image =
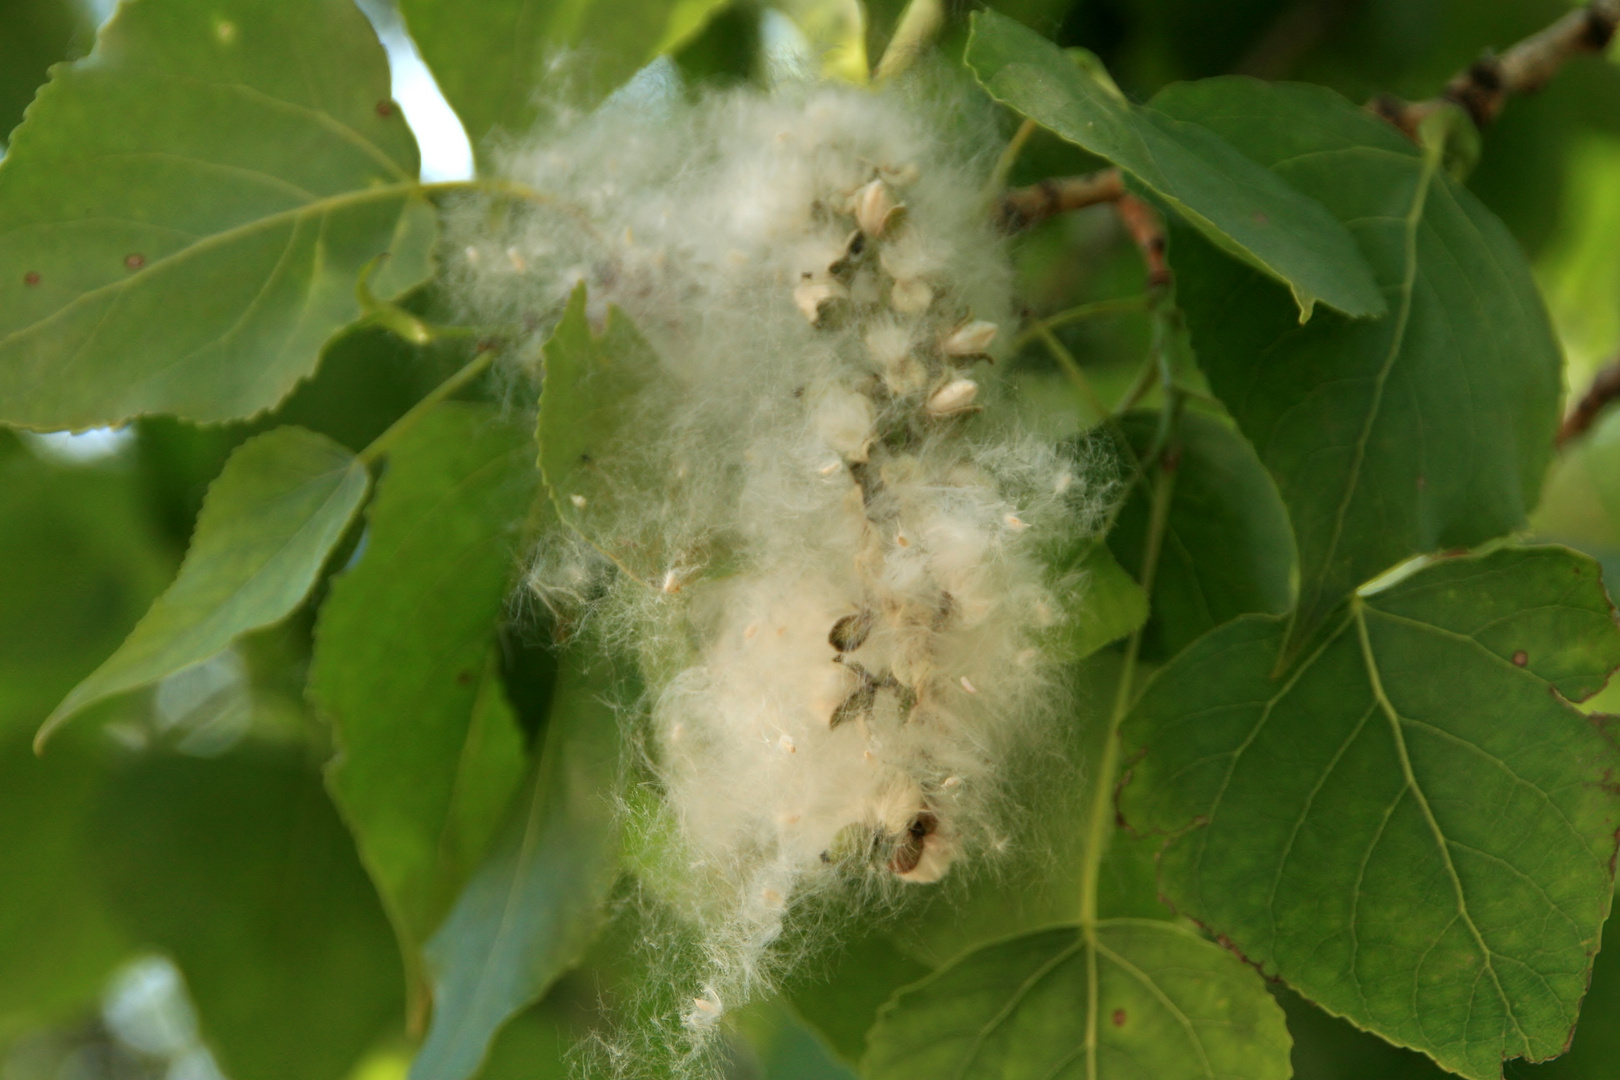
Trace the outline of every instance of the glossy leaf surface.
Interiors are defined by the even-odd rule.
[[[1352,316],[1382,316],[1386,306],[1368,267],[1350,234],[1323,206],[1255,164],[1211,131],[1126,100],[1089,54],[1068,55],[1055,44],[1009,18],[988,11],[975,14],[966,60],[991,96],[1079,146],[1118,165],[1220,245],[1289,287],[1304,322],[1318,301]]]
[[[1154,104],[1177,116],[1203,123],[1333,211],[1356,235],[1388,297],[1391,315],[1377,322],[1345,320],[1330,313],[1306,327],[1295,326],[1285,292],[1182,229],[1171,240],[1179,294],[1202,370],[1277,480],[1299,543],[1301,580],[1296,644],[1353,588],[1410,555],[1477,544],[1520,528],[1540,489],[1558,416],[1560,353],[1524,258],[1499,221],[1396,131],[1327,89],[1230,79],[1171,87]]]
[[[1271,677],[1285,629],[1278,619],[1249,615],[1206,635],[1158,673],[1124,728],[1126,744],[1143,752],[1121,802],[1131,825],[1173,834],[1160,858],[1161,890],[1177,909],[1227,937],[1248,958],[1326,1008],[1471,1078],[1496,1078],[1506,1058],[1543,1059],[1561,1052],[1570,1034],[1609,907],[1620,805],[1610,777],[1620,758],[1596,724],[1561,701],[1589,696],[1620,661],[1620,638],[1594,562],[1562,548],[1513,549],[1441,561],[1349,606],[1285,677]]]

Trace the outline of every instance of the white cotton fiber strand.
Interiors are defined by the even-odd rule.
[[[619,306],[655,348],[668,374],[652,400],[623,403],[638,418],[633,445],[599,467],[629,491],[678,473],[680,499],[661,487],[620,503],[637,519],[607,533],[658,537],[673,562],[657,581],[619,580],[598,591],[588,618],[613,640],[639,649],[650,691],[650,725],[641,739],[673,849],[657,854],[648,886],[698,930],[706,970],[691,973],[682,1020],[697,1042],[733,1006],[765,987],[796,913],[838,897],[894,899],[998,848],[1015,795],[1011,764],[1048,739],[1062,701],[1051,642],[1083,585],[1048,566],[1049,554],[1084,535],[1097,499],[1080,462],[1014,429],[990,360],[1011,311],[1009,266],[982,196],[986,164],[959,154],[961,116],[895,94],[817,87],[763,94],[742,92],[639,109],[610,108],[507,156],[504,174],[551,201],[517,210],[509,203],[469,205],[460,212],[461,292],[483,317],[544,324],[583,280],[594,319]],[[552,541],[534,579],[545,596],[586,597],[585,559]]]

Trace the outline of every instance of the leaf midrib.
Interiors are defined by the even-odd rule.
[[[1404,780],[1404,790],[1410,791],[1425,820],[1437,847],[1446,875],[1454,890],[1458,916],[1467,927],[1480,953],[1484,971],[1488,973],[1502,1007],[1518,1036],[1526,1058],[1533,1058],[1534,1051],[1495,969],[1494,954],[1472,918],[1463,884],[1451,856],[1449,842],[1416,778],[1402,728],[1403,721],[1384,690],[1379,669],[1366,624],[1364,603],[1357,602],[1352,605],[1352,620],[1356,626],[1366,673],[1375,698],[1388,721]]]
[[[1401,353],[1413,306],[1418,267],[1417,242],[1427,198],[1436,176],[1440,158],[1437,149],[1425,148],[1413,199],[1404,219],[1404,266],[1399,305],[1388,350],[1374,381],[1373,396],[1354,447],[1350,472],[1333,519],[1333,530],[1321,562],[1316,584],[1318,597],[1327,571],[1333,564],[1343,533],[1350,506],[1359,488],[1361,471],[1365,463],[1370,438],[1381,411],[1382,401],[1390,374]]]
[[[0,337],[0,350],[8,348],[19,339],[50,326],[82,306],[109,295],[118,296],[143,284],[148,275],[253,234],[290,221],[296,222],[315,213],[325,215],[348,206],[395,198],[407,198],[421,190],[419,182],[412,181],[334,195],[258,218],[207,236],[151,263],[135,273],[78,294],[67,303],[49,314]]]

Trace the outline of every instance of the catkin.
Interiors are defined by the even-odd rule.
[[[769,986],[785,929],[806,906],[904,895],[1006,845],[1007,807],[1018,800],[1010,763],[1049,736],[1062,707],[1059,641],[1086,583],[1052,564],[1088,530],[1099,498],[1085,461],[1018,429],[994,365],[1011,315],[1011,270],[982,196],[987,163],[958,149],[995,141],[953,97],[913,100],[896,92],[804,87],[618,104],[509,150],[502,172],[553,200],[545,205],[467,204],[456,218],[459,292],[480,316],[546,325],[582,280],[593,319],[619,307],[655,348],[669,378],[624,409],[644,422],[600,464],[605,476],[646,498],[629,500],[613,535],[655,536],[671,561],[654,580],[589,584],[591,562],[557,536],[546,540],[531,579],[542,596],[575,602],[609,644],[638,651],[650,691],[639,739],[658,799],[630,822],[662,839],[644,869],[651,890],[698,934],[700,957],[676,1025],[697,1043],[730,1009]]]

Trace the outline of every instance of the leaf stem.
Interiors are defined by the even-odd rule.
[[[442,382],[415,404],[356,456],[368,466],[373,466],[425,415],[489,368],[495,358],[496,350],[492,348],[480,348],[472,360]]]
[[[903,72],[926,50],[943,28],[946,16],[943,0],[911,0],[900,16],[894,32],[873,72],[873,82],[881,83]]]
[[[1086,825],[1087,833],[1084,861],[1082,868],[1080,921],[1083,928],[1092,929],[1097,921],[1098,886],[1101,863],[1113,823],[1112,804],[1120,753],[1119,729],[1131,705],[1135,669],[1139,655],[1143,630],[1140,625],[1128,639],[1123,663],[1105,735],[1102,756],[1095,774],[1095,787]],[[1138,583],[1150,597],[1154,585],[1175,482],[1176,465],[1174,453],[1161,455],[1155,477],[1149,525]]]
[[[1042,327],[1049,330],[1068,325],[1114,314],[1147,309],[1149,302],[1147,295],[1112,298],[1083,304],[1063,310],[1034,322],[1014,340],[1014,348],[1020,348],[1039,338]]]
[[[1044,323],[1037,323],[1032,329],[1056,359],[1088,408],[1092,410],[1100,420],[1107,421],[1112,413],[1085,374],[1076,359]]]
[[[1007,176],[1026,143],[1033,134],[1037,126],[1034,120],[1026,118],[1004,148],[993,169],[986,187],[987,192],[993,197],[998,196],[1005,184]]]

